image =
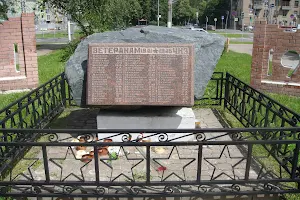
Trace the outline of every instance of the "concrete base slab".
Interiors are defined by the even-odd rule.
[[[100,129],[188,129],[195,128],[195,115],[192,108],[182,107],[152,107],[148,108],[145,108],[133,111],[100,111],[97,117],[97,128]],[[170,140],[178,137],[182,137],[184,138],[176,139],[173,141],[185,141],[194,139],[194,135],[184,137],[187,133],[168,133],[168,138],[164,138]],[[118,142],[123,142],[122,137],[125,135],[115,135],[118,133],[106,133],[104,134],[98,134],[98,138],[101,139],[109,137],[112,137],[113,141]],[[136,134],[131,134],[132,138],[130,139],[135,140],[139,137],[145,137],[153,141],[158,141],[158,135],[150,137],[151,134],[144,133],[140,134],[134,133]]]

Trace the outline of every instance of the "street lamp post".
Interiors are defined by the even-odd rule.
[[[172,0],[169,0],[168,3],[169,10],[168,11],[168,18],[167,27],[170,28],[172,27]]]
[[[159,17],[160,19],[159,14],[159,8],[160,10],[159,2],[160,4],[159,0],[157,2],[157,26],[159,26],[159,19],[160,21]]]

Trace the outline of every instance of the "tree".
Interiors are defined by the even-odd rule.
[[[85,35],[89,35],[95,32],[101,32],[114,29],[118,29],[131,25],[132,21],[139,18],[142,14],[142,10],[138,0],[71,0],[73,1],[65,0],[43,0],[43,3],[49,6],[56,8],[66,15],[70,16],[72,20],[76,22],[82,31]]]
[[[167,22],[168,10],[168,0],[159,0],[159,12],[161,16],[160,21],[164,23],[160,23],[162,24]],[[157,7],[158,0],[152,0],[151,3],[151,16],[150,20],[153,21],[157,21],[158,8]]]
[[[7,19],[7,13],[10,9],[11,5],[12,6],[14,2],[13,0],[0,0],[0,19]]]
[[[182,24],[190,21],[195,15],[195,9],[193,9],[190,5],[190,4],[189,0],[179,0],[175,3],[174,8],[174,16],[173,14],[176,23],[180,25],[182,25]]]
[[[217,17],[215,18],[221,19],[221,15],[226,16],[226,11],[229,10],[230,10],[230,1],[226,0],[200,0],[202,1],[196,0],[190,0],[190,5],[197,10],[195,11],[199,13],[199,19],[201,19],[203,23],[204,22],[206,21],[206,16],[213,18]],[[218,20],[219,23],[221,23],[221,20]]]
[[[142,9],[142,15],[141,17],[146,19],[149,20],[151,19],[151,4],[152,4],[151,0],[139,0],[139,3]]]

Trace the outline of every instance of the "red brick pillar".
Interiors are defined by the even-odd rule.
[[[253,44],[252,60],[251,71],[251,85],[255,88],[257,88],[261,83],[261,77],[264,64],[264,59],[266,52],[265,53],[266,28],[267,24],[266,21],[256,21],[255,26]]]
[[[34,13],[26,13],[19,17],[13,18],[9,18],[8,21],[4,21],[0,26],[0,91],[17,90],[28,89],[32,89],[38,86],[38,69],[36,47],[35,29],[34,18]],[[19,70],[17,70],[15,55],[15,44],[18,50],[16,57],[18,57],[19,63]]]
[[[27,79],[27,84],[28,88],[32,88],[37,87],[38,83],[38,65],[37,61],[36,42],[35,29],[34,18],[34,14],[32,13],[25,13],[21,15],[22,24],[22,28],[21,26],[23,38],[24,51],[25,63],[25,71]]]

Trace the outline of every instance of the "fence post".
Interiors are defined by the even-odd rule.
[[[60,86],[61,84],[61,92],[62,102],[65,107],[66,107],[66,83],[65,85],[66,81],[65,75],[64,71],[61,75]]]
[[[229,75],[230,77],[229,73],[226,72],[225,83],[225,88],[224,103],[224,109],[227,108],[227,101],[229,97]]]
[[[223,91],[224,79],[225,81],[224,77],[224,73],[222,72],[221,78],[220,91],[219,101],[220,99],[219,104],[220,105],[222,105],[222,101],[224,100]],[[218,93],[217,95],[219,95]]]

